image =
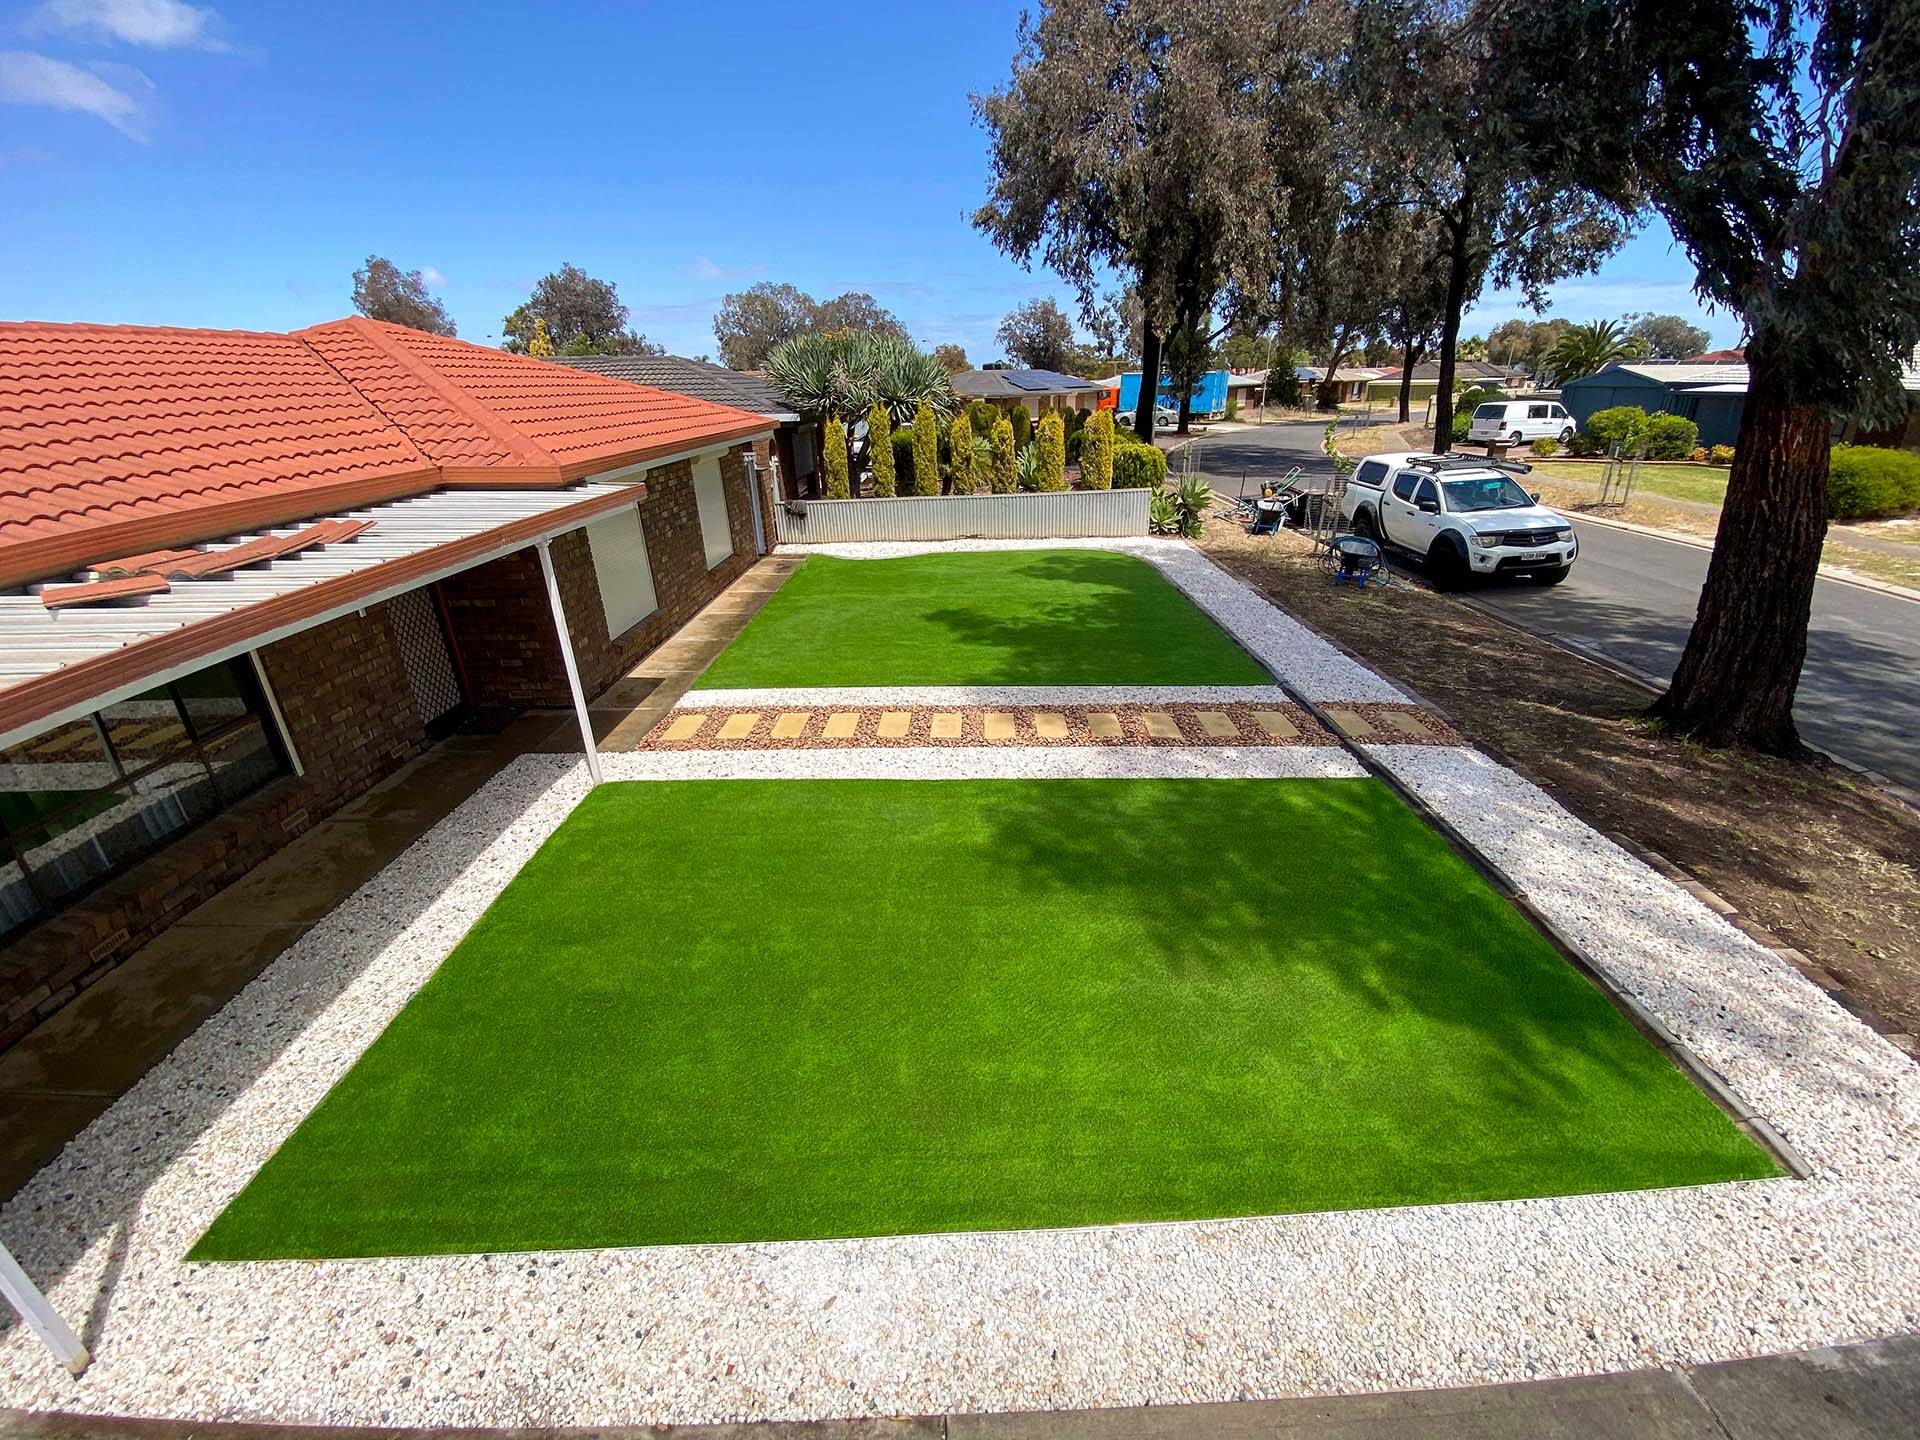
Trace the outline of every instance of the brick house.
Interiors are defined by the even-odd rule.
[[[774,423],[724,405],[356,317],[286,334],[55,324],[0,324],[0,1049],[191,909],[372,785],[473,712],[574,705],[592,759],[584,700],[616,680],[750,566],[772,539],[770,475],[754,458]]]

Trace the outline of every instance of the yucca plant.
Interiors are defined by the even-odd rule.
[[[1037,447],[1030,443],[1019,449],[1015,463],[1015,475],[1018,488],[1023,491],[1038,490],[1039,458]]]
[[[894,427],[910,423],[922,402],[930,406],[938,419],[952,413],[955,401],[943,367],[901,337],[842,332],[798,334],[774,348],[765,362],[768,376],[798,412],[817,417],[832,415],[848,420],[864,416],[877,403],[884,406]]]
[[[1197,476],[1189,476],[1181,481],[1173,499],[1179,515],[1179,533],[1189,539],[1198,538],[1202,533],[1206,516],[1213,502],[1211,487]]]
[[[1163,490],[1156,490],[1149,498],[1149,526],[1151,533],[1167,535],[1180,533],[1180,514],[1173,497]]]

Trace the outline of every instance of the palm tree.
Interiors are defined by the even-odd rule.
[[[1637,357],[1641,350],[1640,344],[1627,335],[1624,326],[1615,321],[1595,321],[1587,324],[1574,326],[1559,337],[1545,357],[1545,369],[1552,385],[1560,385],[1596,373],[1611,362]]]

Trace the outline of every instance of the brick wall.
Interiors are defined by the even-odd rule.
[[[426,742],[383,605],[284,640],[261,654],[306,774],[281,777],[205,822],[9,943],[0,958],[0,1049],[4,1049],[162,931],[404,762]]]
[[[5,1048],[163,930],[402,764],[427,744],[385,604],[291,637],[261,652],[305,775],[277,779],[14,940],[0,954],[0,1050]],[[595,695],[678,629],[755,561],[743,445],[720,460],[735,552],[712,571],[707,570],[689,461],[651,472],[642,513],[659,605],[655,614],[622,636],[608,636],[589,544],[580,530],[554,540],[552,551],[586,692]],[[443,582],[449,620],[476,706],[514,708],[571,705],[539,566],[529,549]]]

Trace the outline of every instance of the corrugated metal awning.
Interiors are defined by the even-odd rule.
[[[373,522],[352,540],[274,557],[224,574],[175,580],[166,592],[50,610],[35,588],[0,596],[0,747],[149,687],[186,667],[214,663],[573,529],[644,499],[646,486],[636,483],[587,482],[559,489],[447,490],[345,512],[332,518]],[[203,548],[215,552],[302,530],[309,522],[250,532]]]

